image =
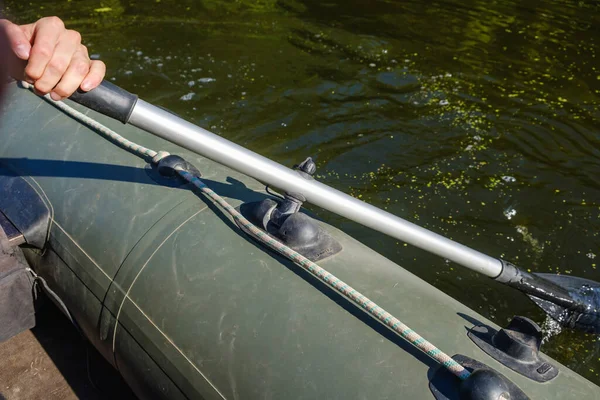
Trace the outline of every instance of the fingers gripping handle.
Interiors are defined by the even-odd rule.
[[[79,90],[68,98],[95,111],[124,123],[128,122],[132,112],[138,99],[137,95],[131,93],[105,80],[96,88],[87,92]]]

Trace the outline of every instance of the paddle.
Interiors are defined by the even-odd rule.
[[[99,87],[87,93],[78,92],[69,98],[87,107],[124,123],[128,123],[221,164],[241,172],[271,186],[293,193],[300,193],[311,203],[393,237],[455,262],[504,284],[517,289],[526,294],[549,315],[565,326],[589,332],[600,332],[600,284],[586,279],[548,274],[530,274],[505,261],[491,257],[425,229],[366,203],[252,152],[221,137],[190,123],[171,113],[139,99],[134,95],[108,82],[104,81]]]

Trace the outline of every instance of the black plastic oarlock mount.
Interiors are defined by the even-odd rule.
[[[341,251],[343,247],[312,218],[300,211],[305,198],[301,193],[291,193],[287,192],[279,202],[269,198],[259,202],[244,203],[240,207],[240,212],[255,225],[273,237],[304,256],[314,262],[324,259]],[[311,179],[316,169],[315,163],[310,157],[294,167],[304,179]],[[240,229],[246,230],[241,224]]]
[[[161,159],[158,163],[157,168],[160,175],[167,177],[172,177],[177,175],[177,169],[181,169],[197,177],[201,177],[200,171],[192,164],[187,161],[183,158],[179,156],[175,155],[168,155]]]
[[[528,318],[516,315],[506,327],[498,331],[486,325],[475,326],[469,331],[468,335],[474,343],[489,355],[504,365],[529,378],[538,382],[544,382],[552,380],[558,375],[559,369],[539,353],[542,339],[542,330],[537,324]]]
[[[188,182],[178,175],[177,170],[181,169],[195,176],[200,177],[202,176],[199,170],[194,165],[178,155],[168,155],[159,160],[158,164],[152,162],[146,165],[144,169],[148,177],[161,186],[176,188],[182,187],[188,184]]]
[[[132,112],[139,97],[105,80],[97,87],[87,92],[79,90],[69,97],[69,99],[89,108],[95,111],[124,123],[128,122]]]
[[[462,381],[444,367],[440,365],[437,366],[430,381],[429,386],[432,393],[436,400],[529,400],[529,397],[514,383],[502,374],[483,363],[469,357],[459,354],[451,357],[457,362],[467,369],[471,374],[469,377]]]

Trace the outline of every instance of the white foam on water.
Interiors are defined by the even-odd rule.
[[[517,213],[517,212],[514,208],[510,207],[503,211],[504,216],[509,220],[513,218]]]
[[[549,316],[546,314],[546,320],[541,324],[542,332],[542,344],[547,343],[552,337],[556,336],[562,332],[562,328],[560,324]]]
[[[195,93],[193,92],[189,92],[191,93],[186,94],[181,97],[180,96],[180,100],[184,101],[188,101],[192,100],[192,99],[195,95]]]

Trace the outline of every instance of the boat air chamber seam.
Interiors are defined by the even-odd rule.
[[[304,269],[331,288],[351,301],[381,323],[393,331],[446,368],[463,381],[470,376],[470,372],[455,360],[432,344],[384,309],[349,285],[297,252],[271,237],[254,225],[224,199],[207,186],[200,178],[181,167],[176,167],[176,171],[183,179],[191,184],[227,212],[233,219],[244,227],[251,236]],[[80,112],[61,101],[54,101],[47,95],[43,97],[50,103],[74,119],[86,125],[127,150],[145,159],[149,159],[153,164],[158,165],[159,161],[170,154],[163,151],[155,151],[139,145],[129,140],[90,117]],[[24,88],[33,89],[28,83],[22,82]]]

